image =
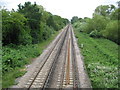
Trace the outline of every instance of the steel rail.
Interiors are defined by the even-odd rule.
[[[62,38],[58,38],[57,43],[56,41],[55,45],[51,50],[47,57],[46,57],[44,62],[37,73],[32,82],[29,86],[28,89],[29,90],[36,79],[36,78],[45,64],[47,61],[52,52],[55,48],[57,44],[60,40]],[[63,36],[66,31],[65,29],[61,34],[60,36],[63,37]],[[68,26],[67,27],[68,29]]]
[[[67,34],[69,26],[68,27],[64,36],[63,39],[60,40],[62,40],[60,44],[61,44],[59,48],[58,47],[58,52],[55,57],[55,59],[51,66],[49,73],[45,81],[43,88],[43,90],[46,88],[48,88],[50,81],[50,80],[52,76],[52,74],[54,70],[56,63],[61,51],[61,47],[62,48]]]

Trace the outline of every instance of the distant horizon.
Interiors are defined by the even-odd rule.
[[[7,0],[1,0],[0,2],[0,6],[4,7],[10,11],[13,9],[16,10],[18,9],[18,6],[21,2],[22,6],[25,2],[29,1],[33,4],[35,1],[36,3],[37,4],[43,6],[46,11],[52,13],[54,15],[58,15],[62,17],[63,18],[65,18],[71,20],[73,16],[78,16],[76,17],[82,18],[87,17],[92,18],[92,14],[94,13],[95,8],[99,6],[100,5],[108,5],[112,4],[116,6],[117,6],[117,4],[118,0],[93,0],[90,1],[86,0],[82,1],[76,0],[77,1],[73,0],[69,1],[69,0],[64,1],[64,0],[57,1],[55,0],[47,1],[49,0],[39,0],[41,1],[35,0],[24,0],[20,1],[12,0],[13,1]],[[88,7],[83,6],[85,5]]]

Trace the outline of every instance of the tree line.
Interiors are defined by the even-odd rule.
[[[113,6],[115,5],[101,5],[99,6],[95,9],[95,10],[93,14],[93,17],[91,18],[86,17],[83,19],[84,18],[79,18],[76,16],[75,16],[71,19],[71,23],[75,25],[75,27],[79,29],[80,32],[83,32],[88,34],[92,37],[97,38],[106,38],[115,42],[118,44],[120,44],[120,37],[118,36],[120,31],[118,23],[120,23],[120,8],[118,7]],[[120,3],[119,1],[118,4]]]
[[[48,39],[54,32],[59,30],[65,26],[69,21],[70,20],[61,17],[57,15],[54,15],[49,12],[45,11],[45,9],[40,5],[35,4],[37,3],[32,4],[31,2],[25,2],[24,5],[19,4],[18,7],[19,8],[15,11],[14,9],[10,11],[9,11],[6,9],[2,9],[0,12],[2,12],[2,37],[3,35],[2,41],[3,45],[7,45],[12,43],[13,44],[20,45],[20,44],[24,45],[29,44],[33,44],[42,42],[44,40]]]

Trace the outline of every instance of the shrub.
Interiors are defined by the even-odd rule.
[[[103,36],[115,42],[120,44],[119,40],[118,39],[118,29],[119,31],[118,26],[118,20],[113,20],[109,22],[106,27],[102,34],[103,34]]]
[[[91,37],[98,38],[102,37],[102,34],[96,30],[92,31],[89,35]]]

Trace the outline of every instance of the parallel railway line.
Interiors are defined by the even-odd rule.
[[[79,70],[80,69],[78,66],[79,65],[76,59],[78,59],[77,56],[78,53],[75,52],[76,49],[76,47],[74,43],[76,41],[74,39],[75,36],[74,36],[73,29],[72,29],[72,26],[70,24],[65,27],[64,30],[57,36],[57,39],[52,42],[52,45],[50,47],[48,47],[48,50],[46,54],[42,56],[42,58],[43,59],[40,64],[36,65],[37,68],[36,70],[35,69],[33,74],[31,74],[31,76],[26,80],[26,82],[24,83],[24,85],[22,85],[22,88],[27,88],[28,90],[32,88],[40,88],[43,89],[43,90],[47,88],[58,88],[58,89],[71,88],[71,89],[74,89],[74,88],[83,88],[83,85],[81,83],[83,82],[85,85],[84,86],[87,86],[87,87],[84,87],[84,88],[91,88],[91,85],[90,82],[87,76],[85,76],[87,79],[85,79],[86,80],[85,83],[84,83],[84,81],[81,81],[80,77],[81,77],[79,72],[82,70]],[[84,75],[88,75],[86,74],[86,71],[82,73],[85,73]]]

